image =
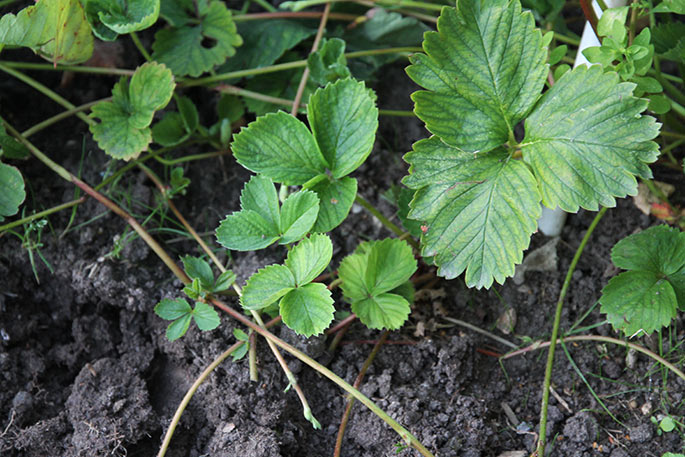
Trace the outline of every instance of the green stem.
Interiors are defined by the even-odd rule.
[[[130,35],[132,40],[134,44],[145,60],[149,62],[153,60],[151,56],[145,48],[139,38],[135,32],[131,32]]]
[[[178,84],[185,87],[190,87],[202,85],[207,85],[216,83],[231,79],[236,79],[244,77],[275,72],[304,67],[307,65],[307,60],[299,60],[297,61],[282,63],[264,67],[230,72],[194,79],[187,79]],[[398,47],[391,48],[352,52],[344,54],[346,58],[353,58],[386,54],[402,54],[416,52],[421,52],[423,48],[413,47]]]
[[[555,31],[554,34],[554,39],[555,39],[564,43],[570,44],[574,46],[579,46],[580,44],[580,40],[575,38],[564,35],[559,33]]]
[[[216,299],[212,299],[212,303],[242,323],[288,352],[292,355],[311,367],[321,374],[328,378],[350,394],[383,420],[394,430],[396,431],[405,442],[413,447],[426,457],[434,457],[432,453],[413,435],[392,418],[367,397],[333,372],[291,345],[277,337],[268,331],[263,329],[250,320],[241,313],[233,309],[224,303]]]
[[[57,71],[69,71],[79,73],[85,73],[105,75],[109,76],[113,75],[120,76],[132,76],[135,70],[131,70],[112,68],[96,67],[69,65],[57,65],[56,67],[52,64],[12,61],[0,61],[0,65],[8,68],[30,70]]]
[[[21,133],[22,135],[27,138],[36,133],[60,121],[78,113],[85,111],[97,104],[103,102],[110,101],[112,97],[107,97],[105,98],[86,103],[82,105],[69,109],[36,124]]]
[[[591,235],[607,210],[607,207],[602,207],[590,225],[577,249],[570,265],[557,302],[552,332],[551,341],[556,343],[558,336],[564,300],[570,284],[573,273],[584,249],[589,240]],[[544,378],[539,435],[536,453],[540,457],[545,456],[547,418],[551,380],[555,348],[555,344],[551,344],[549,349]]]
[[[67,209],[80,204],[85,201],[85,197],[81,197],[81,198],[73,200],[57,206],[48,209],[9,223],[0,226],[0,233],[13,228],[19,226],[37,219],[39,219],[62,210]]]
[[[231,152],[227,150],[221,151],[216,151],[205,153],[201,153],[184,156],[176,159],[165,159],[159,156],[155,156],[155,160],[165,165],[170,166],[176,165],[182,163],[198,160],[208,159],[228,154]]]
[[[374,0],[373,3],[379,5],[387,6],[412,7],[433,11],[441,11],[444,6],[441,5],[413,0]],[[306,8],[313,6],[338,2],[351,1],[349,0],[302,0],[304,1],[299,1],[293,11],[300,11]]]
[[[666,367],[679,377],[685,381],[685,374],[673,364],[657,354],[642,346],[615,338],[597,335],[581,335],[559,338],[556,343],[564,342],[566,343],[578,341],[593,341],[604,342],[618,345],[633,349],[644,354],[658,362]],[[536,342],[524,348],[506,354],[500,358],[504,360],[526,353],[551,346],[551,341]]]
[[[298,18],[309,19],[319,19],[323,14],[323,12],[271,12],[267,13],[254,13],[238,15],[233,16],[234,22],[238,22],[270,19],[283,18],[300,19]],[[329,13],[329,20],[353,21],[357,20],[360,16],[355,14],[335,13]]]
[[[47,87],[35,80],[20,72],[6,66],[0,63],[0,69],[10,75],[18,79],[64,107],[70,110],[76,109],[77,107]],[[81,119],[89,125],[95,122],[80,111],[74,113]]]
[[[249,0],[257,4],[266,10],[270,12],[276,12],[277,10],[275,7],[270,4],[265,0]]]
[[[359,204],[371,213],[375,217],[388,229],[398,236],[406,236],[406,232],[405,232],[399,227],[388,219],[369,202],[360,195],[358,193],[355,198],[355,202]],[[406,238],[408,243],[417,250],[421,248],[418,243],[410,236]]]

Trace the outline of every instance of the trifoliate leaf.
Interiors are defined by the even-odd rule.
[[[288,267],[281,265],[270,265],[260,270],[249,278],[243,290],[241,301],[243,308],[251,310],[256,310],[264,308],[270,305],[278,300],[290,291],[294,289],[296,285],[295,278]]]
[[[338,180],[330,179],[326,177],[310,188],[318,195],[320,202],[319,214],[316,222],[311,231],[322,233],[327,232],[332,230],[343,222],[347,216],[354,202],[357,192],[357,180],[348,176]]]
[[[345,42],[337,38],[333,38],[329,40],[324,39],[321,44],[320,48],[316,51],[310,54],[307,60],[307,65],[310,71],[310,78],[322,86],[334,81],[350,77],[350,72],[347,66],[347,62],[344,54],[345,50]]]
[[[201,302],[196,302],[192,315],[193,319],[200,330],[205,331],[216,329],[220,324],[220,318],[216,310],[209,304]]]
[[[153,59],[168,66],[175,75],[183,76],[188,75],[196,77],[222,63],[229,57],[235,54],[236,48],[242,44],[242,39],[237,33],[231,14],[224,2],[217,0],[200,0],[196,2],[189,0],[182,0],[175,3],[174,16],[179,25],[158,31],[155,35],[155,40],[152,46],[153,52]],[[186,18],[181,18],[184,13]]]
[[[521,263],[523,250],[527,248],[530,236],[536,229],[536,221],[541,212],[536,180],[525,164],[511,158],[507,151],[499,149],[484,155],[472,154],[446,145],[436,137],[414,143],[414,150],[404,157],[411,165],[411,174],[402,181],[407,187],[418,190],[411,205],[410,218],[425,222],[428,228],[423,241],[423,256],[435,256],[434,262],[439,266],[439,274],[447,278],[454,278],[466,270],[466,282],[469,287],[490,287],[494,279],[501,284],[507,276],[513,275],[515,263]]]
[[[181,258],[185,272],[191,279],[198,279],[203,289],[210,291],[212,290],[214,283],[214,275],[210,265],[202,259],[187,255]]]
[[[282,237],[279,244],[289,244],[297,241],[303,238],[312,228],[317,219],[319,211],[319,199],[315,193],[306,190],[290,194],[283,203],[281,210],[280,223],[280,230]]]
[[[160,0],[85,0],[84,5],[86,16],[96,36],[103,40],[112,41],[120,34],[124,34],[146,29],[157,21],[160,10]]]
[[[55,63],[72,64],[84,62],[91,57],[93,50],[93,36],[82,6],[79,0],[42,0],[33,5],[25,8],[17,14],[4,14],[0,20],[0,50],[3,45],[21,46],[28,47],[40,55]]]
[[[373,100],[363,82],[358,82],[349,78],[336,82],[316,91],[310,98],[307,108],[310,126],[319,147],[328,164],[334,178],[340,178],[349,174],[361,165],[368,156],[372,149],[378,124],[378,111]]]
[[[297,21],[282,19],[273,19],[260,21],[246,21],[238,24],[237,30],[244,42],[233,57],[216,70],[223,73],[239,70],[262,67],[271,65],[283,56],[285,52],[291,49],[303,40],[315,34],[316,30]]]
[[[17,213],[20,205],[22,204],[26,196],[23,177],[17,168],[0,162],[0,221],[4,221],[4,216],[11,216]]]
[[[257,174],[245,186],[241,195],[241,210],[226,217],[221,223],[216,232],[218,242],[229,249],[244,251],[261,249],[279,240],[282,245],[294,242],[300,239],[310,231],[317,217],[319,208],[318,197],[312,192],[304,190],[291,195],[284,201],[283,209],[279,208],[278,198],[274,184],[270,179]]]
[[[301,185],[325,171],[327,164],[312,135],[304,124],[294,117],[284,112],[278,112],[260,117],[234,136],[232,147],[234,156],[239,163],[246,168],[257,173],[261,173],[275,181],[290,185]]]
[[[648,334],[670,324],[678,308],[685,309],[685,234],[676,229],[665,226],[657,226],[625,238],[617,243],[612,250],[612,261],[617,267],[628,270],[611,279],[602,292],[601,302],[601,310],[616,329],[623,330],[626,335],[633,336],[641,331]]]
[[[330,239],[327,235],[319,234],[313,234],[309,238],[305,238],[289,252],[284,264],[292,273],[295,283],[298,287],[309,283],[322,273],[329,264],[332,257],[332,243]]]
[[[90,126],[91,133],[98,144],[107,154],[115,158],[129,160],[136,157],[146,148],[152,139],[149,127],[155,111],[165,107],[172,95],[175,85],[170,71],[163,65],[155,63],[146,63],[137,69],[131,79],[122,78],[113,88],[111,102],[101,102],[93,106],[91,116],[101,121]]]
[[[658,135],[659,126],[652,117],[639,115],[647,107],[647,100],[632,97],[633,83],[620,83],[615,73],[604,73],[600,66],[589,67],[581,66],[563,75],[550,90],[546,92],[535,110],[525,122],[526,135],[521,145],[524,160],[530,165],[539,181],[544,205],[553,208],[558,205],[567,212],[576,212],[579,207],[596,211],[599,205],[615,207],[615,198],[638,193],[635,175],[651,178],[651,172],[647,164],[655,161],[658,155],[658,145],[650,140]]]
[[[407,319],[410,312],[410,303],[402,296],[389,293],[383,293],[383,294],[352,303],[351,309],[367,327],[377,329],[387,329],[392,330],[400,328]]]
[[[399,328],[406,320],[410,311],[410,304],[403,296],[386,292],[402,287],[416,270],[417,264],[410,247],[406,242],[394,239],[362,243],[354,253],[344,258],[339,267],[339,275],[342,282],[341,287],[345,297],[352,305],[352,310],[364,324],[371,328],[380,328],[394,329]]]
[[[331,297],[331,293],[325,285],[320,283],[312,283],[289,291],[283,298],[280,303],[280,313],[285,324],[297,333],[308,337],[314,335],[322,333],[331,323],[333,319],[335,309],[333,305],[334,301]]]
[[[487,151],[501,145],[513,136],[514,126],[528,114],[538,98],[548,72],[545,62],[547,57],[540,31],[535,29],[533,16],[528,12],[522,13],[519,0],[458,1],[457,9],[444,7],[438,21],[438,32],[425,33],[423,45],[426,54],[416,54],[411,58],[412,65],[407,68],[408,76],[428,90],[415,92],[412,97],[416,104],[415,114],[426,123],[426,128],[448,144],[469,152]]]

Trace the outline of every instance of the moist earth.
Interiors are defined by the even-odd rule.
[[[152,312],[159,299],[180,296],[181,285],[140,239],[134,238],[124,222],[91,199],[79,206],[70,225],[70,209],[50,216],[39,246],[33,249],[34,274],[28,251],[16,236],[6,234],[0,241],[0,456],[155,456],[173,413],[196,377],[232,343],[236,322],[223,314],[221,327],[208,333],[191,328],[185,337],[172,343],[165,339],[165,323]],[[527,456],[534,448],[546,352],[538,349],[499,363],[497,356],[511,348],[449,320],[460,319],[518,345],[549,337],[554,309],[569,263],[595,213],[582,211],[571,216],[560,238],[552,247],[558,259],[549,270],[529,267],[517,283],[511,280],[487,290],[468,290],[460,279],[446,281],[431,275],[436,269],[422,264],[418,273],[422,278],[410,319],[400,331],[392,332],[368,371],[360,390],[418,437],[437,457]],[[257,340],[259,382],[250,382],[247,361],[224,361],[193,396],[174,435],[167,456],[266,457],[331,456],[347,397],[339,388],[297,360],[285,355],[322,427],[316,431],[303,416],[299,402],[265,343]],[[660,456],[665,452],[682,452],[684,442],[678,432],[660,433],[651,420],[666,413],[682,418],[685,383],[645,357],[608,344],[574,343],[558,349],[553,375],[554,392],[549,411],[549,456]],[[595,305],[607,280],[618,272],[610,263],[610,248],[621,238],[658,222],[638,211],[628,198],[607,213],[592,236],[575,271],[562,316],[562,330],[603,321]],[[239,190],[250,175],[229,156],[219,160],[193,162],[186,172],[192,181],[186,196],[176,199],[180,210],[207,240],[225,214],[238,209]],[[381,117],[377,144],[368,160],[356,173],[361,194],[388,216],[397,211],[383,194],[408,172],[402,157],[414,141],[429,135],[415,118]],[[109,162],[81,122],[71,119],[32,139],[39,148],[93,185],[122,164]],[[274,331],[353,383],[380,334],[355,322],[332,354],[324,337],[303,340],[283,326]],[[372,413],[357,403],[345,434],[341,455],[363,457],[419,455],[404,446],[400,437]],[[75,198],[74,190],[36,160],[20,164],[30,189],[25,207],[40,210]],[[357,205],[346,222],[332,232],[335,266],[362,241],[392,235]],[[159,204],[156,188],[136,168],[105,192],[141,218]],[[23,129],[59,111],[22,84],[5,80],[1,91],[4,107],[28,100],[46,111],[28,110],[8,120]],[[382,83],[376,83],[380,108],[412,109],[409,95],[414,89],[399,63],[385,69]],[[262,266],[283,260],[283,251],[275,247],[254,253],[231,253],[231,266],[242,281]],[[173,217],[162,205],[148,227],[173,255],[200,254],[195,243],[158,229],[163,214],[166,227],[174,227]],[[114,80],[76,77],[61,93],[76,104],[107,95]],[[682,316],[662,337],[664,354],[684,338]],[[59,84],[58,76],[38,72],[34,76],[54,88]],[[548,244],[550,240],[536,233],[528,253]],[[585,333],[618,336],[608,325],[601,325]],[[635,342],[658,350],[658,339],[635,338]],[[209,121],[213,99],[199,108]],[[667,173],[666,178],[683,190],[683,180]],[[338,309],[348,309],[336,292]],[[231,306],[240,307],[233,297],[225,298]]]

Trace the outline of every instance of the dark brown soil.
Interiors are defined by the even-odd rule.
[[[160,298],[180,296],[180,285],[144,243],[132,237],[124,222],[91,200],[79,207],[71,230],[61,236],[71,214],[69,210],[51,216],[39,250],[54,272],[33,251],[38,283],[26,250],[16,236],[5,235],[0,242],[0,456],[155,456],[167,426],[183,395],[201,371],[233,342],[234,321],[224,315],[219,329],[202,333],[192,328],[184,338],[173,343],[164,339],[165,323],[151,311]],[[369,370],[360,390],[416,435],[436,456],[525,456],[534,448],[546,351],[535,351],[499,364],[495,355],[510,349],[489,338],[450,323],[446,318],[458,318],[522,346],[526,341],[548,338],[555,305],[568,265],[595,213],[572,214],[557,246],[558,264],[554,271],[528,272],[520,286],[510,280],[487,291],[467,290],[461,281],[429,280],[419,293],[408,324],[391,336]],[[249,381],[247,361],[224,362],[195,394],[176,431],[168,456],[259,457],[331,456],[346,397],[339,388],[299,362],[286,356],[323,428],[315,431],[305,419],[294,391],[283,392],[288,382],[263,341],[258,341],[259,382]],[[666,413],[683,418],[685,383],[641,355],[628,367],[626,350],[609,344],[568,344],[569,358],[559,348],[553,376],[554,388],[564,403],[552,398],[550,410],[550,456],[661,456],[665,451],[682,452],[684,443],[678,431],[659,434],[650,419]],[[562,319],[562,329],[569,329],[597,300],[609,277],[615,274],[608,251],[620,238],[657,222],[641,214],[628,199],[607,213],[594,233],[573,276]],[[249,174],[231,159],[196,162],[187,170],[192,182],[188,195],[177,200],[180,208],[199,232],[211,232],[225,214],[237,208],[237,196]],[[395,210],[380,195],[407,173],[402,157],[414,141],[426,135],[418,119],[382,118],[376,150],[355,176],[360,178],[360,192],[389,216]],[[35,139],[37,146],[74,173],[83,163],[83,179],[93,185],[119,164],[110,164],[78,120],[67,120]],[[274,333],[299,346],[352,384],[379,334],[354,323],[337,352],[328,354],[324,337],[304,341],[282,326]],[[344,441],[343,456],[370,457],[419,454],[403,448],[399,437],[371,412],[356,404]],[[74,198],[74,189],[34,159],[20,165],[31,188],[26,211],[49,207]],[[336,264],[362,240],[390,236],[387,231],[361,208],[354,208],[348,221],[332,233]],[[156,189],[135,169],[107,193],[141,216],[157,205]],[[22,129],[54,113],[51,104],[17,82],[4,81],[12,92],[2,98],[4,108],[31,100],[41,109],[27,109],[9,120]],[[391,109],[411,109],[411,86],[398,64],[385,71],[383,83],[378,85],[380,107]],[[283,252],[275,248],[253,253],[232,255],[232,267],[242,280],[261,266],[282,260]],[[62,94],[76,103],[105,95],[114,80],[102,78],[102,87],[91,87],[79,76]],[[166,232],[151,230],[175,256],[200,253],[194,244]],[[684,340],[682,316],[663,337],[664,352]],[[512,334],[504,335],[494,324],[507,308],[518,317]],[[596,307],[580,326],[603,321]],[[54,88],[60,82],[55,75],[35,74]],[[585,333],[616,335],[605,324]],[[531,250],[549,241],[535,234]],[[594,390],[595,398],[574,369],[574,364]],[[148,229],[159,229],[158,215],[148,222]],[[111,254],[120,241],[125,240],[119,258]],[[683,366],[682,349],[670,356]],[[656,348],[657,339],[636,341]],[[175,227],[169,214],[164,226]],[[596,401],[600,398],[615,420]]]

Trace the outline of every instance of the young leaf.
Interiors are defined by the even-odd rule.
[[[190,135],[185,128],[182,117],[178,112],[167,112],[162,119],[153,126],[151,130],[153,140],[157,143],[166,147],[175,146],[188,139]]]
[[[84,0],[84,6],[87,19],[97,37],[106,41],[112,41],[120,34],[130,33],[148,28],[157,21],[160,10],[160,0]]]
[[[250,310],[258,310],[266,307],[278,300],[296,287],[295,278],[288,267],[281,265],[270,265],[260,270],[251,276],[244,287],[241,302],[243,308]]]
[[[3,45],[21,46],[28,47],[40,55],[56,63],[71,64],[81,63],[89,59],[93,51],[93,36],[82,6],[79,0],[42,0],[21,10],[17,15],[11,14],[4,14],[0,20],[0,50]]]
[[[310,71],[310,78],[323,87],[328,83],[341,79],[347,78],[351,76],[344,53],[345,51],[345,42],[337,38],[333,38],[329,40],[324,39],[319,49],[308,56],[307,65]]]
[[[658,145],[650,140],[658,136],[659,126],[652,117],[639,115],[647,107],[647,100],[632,97],[633,83],[619,83],[616,73],[604,73],[600,66],[589,67],[581,66],[563,75],[543,97],[525,123],[526,134],[521,146],[524,160],[530,165],[538,179],[544,204],[551,208],[558,206],[569,212],[576,212],[580,207],[596,211],[599,205],[615,207],[615,197],[637,194],[637,184],[634,174],[649,179],[652,174],[647,164],[655,161],[658,155]]]
[[[665,226],[657,226],[625,238],[617,243],[612,250],[612,260],[617,267],[629,270],[611,279],[602,291],[600,300],[601,310],[616,329],[621,329],[628,337],[642,332],[649,334],[669,324],[675,316],[678,308],[685,310],[685,234],[676,229]]]
[[[378,124],[378,112],[373,99],[363,83],[348,78],[336,82],[316,91],[310,98],[307,108],[308,118],[312,132],[321,151],[326,160],[334,178],[340,178],[347,175],[356,169],[365,161],[372,149]]]
[[[205,331],[216,329],[220,324],[220,318],[216,310],[209,304],[201,302],[196,302],[192,315],[193,319],[200,330]]]
[[[187,255],[181,258],[185,272],[191,279],[198,279],[203,289],[211,291],[214,284],[214,275],[210,266],[207,262],[199,258]]]
[[[325,285],[320,283],[312,283],[292,290],[287,293],[280,302],[280,311],[284,323],[298,334],[308,337],[313,335],[322,333],[328,326],[333,319],[335,310],[331,293]]]
[[[93,106],[91,116],[101,121],[90,126],[90,130],[98,144],[107,154],[115,158],[129,160],[137,157],[142,151],[146,149],[152,138],[149,127],[155,111],[161,109],[169,102],[175,86],[171,72],[163,65],[155,63],[146,63],[137,69],[129,82],[126,78],[122,78],[113,88],[111,102],[101,102]]]
[[[26,196],[23,177],[17,168],[0,162],[0,221],[3,221],[5,216],[11,216],[17,213]]]
[[[494,279],[500,284],[514,273],[514,264],[520,263],[541,212],[539,203],[540,197],[535,178],[524,164],[511,158],[505,150],[500,149],[481,156],[447,146],[436,137],[414,143],[414,151],[404,156],[414,171],[402,181],[407,187],[418,190],[411,205],[410,218],[427,222],[428,230],[424,237],[422,255],[435,257],[435,262],[439,267],[439,274],[447,278],[454,278],[466,270],[466,282],[469,287],[490,287]]]
[[[167,12],[172,18],[173,27],[158,31],[155,35],[155,40],[152,46],[153,52],[153,59],[168,66],[175,75],[182,76],[188,75],[196,77],[222,63],[229,57],[235,54],[236,48],[242,44],[242,39],[237,33],[231,14],[224,2],[217,0],[200,0],[196,2],[189,0],[180,0],[168,3]]]
[[[301,185],[325,171],[327,164],[313,137],[305,125],[297,119],[284,112],[278,112],[260,117],[234,136],[232,147],[235,158],[242,166],[256,173],[261,173],[275,181],[290,185]]]
[[[354,253],[344,258],[339,267],[339,275],[342,282],[341,287],[345,297],[352,304],[352,310],[364,324],[371,328],[382,329],[398,329],[406,320],[410,311],[410,305],[406,298],[393,292],[401,288],[408,294],[404,285],[416,270],[417,264],[410,246],[405,242],[395,239],[362,243]]]
[[[183,315],[169,324],[166,331],[166,336],[169,341],[173,341],[183,336],[187,331],[189,327],[190,323],[192,319],[192,315],[189,313]]]
[[[228,289],[236,280],[236,276],[231,270],[227,270],[219,275],[216,280],[212,289],[212,292],[220,292]]]
[[[426,123],[426,128],[448,144],[469,152],[488,151],[504,143],[513,133],[514,126],[528,114],[538,98],[547,75],[546,54],[540,31],[536,29],[531,12],[522,13],[519,0],[458,1],[457,9],[444,7],[438,21],[438,32],[425,33],[423,46],[426,54],[416,54],[411,58],[412,65],[407,68],[408,75],[416,82],[428,90],[415,92],[412,97],[416,104],[415,114]]]
[[[285,200],[282,211],[279,207],[278,198],[274,184],[270,179],[257,174],[245,186],[241,195],[241,211],[227,216],[216,231],[217,239],[225,248],[243,251],[261,249],[280,239],[281,244],[291,243],[300,239],[311,229],[317,217],[319,205],[317,196],[312,192],[304,190],[291,195]]]
[[[296,287],[309,283],[322,273],[329,264],[332,257],[332,243],[328,236],[321,234],[313,234],[309,238],[305,238],[289,252],[284,264],[292,273],[295,280]]]

